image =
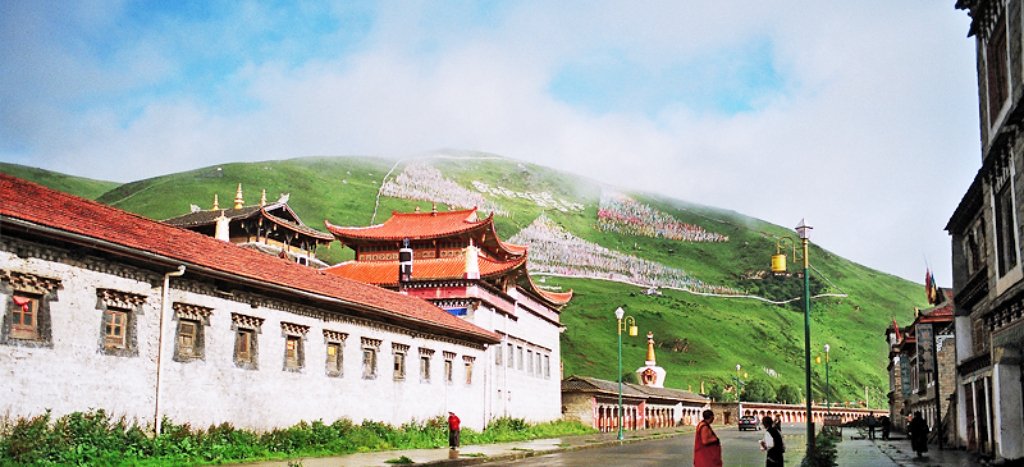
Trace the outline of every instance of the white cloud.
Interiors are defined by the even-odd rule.
[[[497,22],[467,25],[437,17],[434,7],[383,10],[368,37],[347,55],[323,53],[301,65],[248,52],[246,63],[222,81],[250,103],[214,102],[208,94],[144,93],[89,107],[89,94],[106,81],[140,89],[166,75],[184,72],[175,38],[187,41],[185,49],[198,51],[205,47],[239,50],[261,24],[275,25],[263,11],[246,10],[229,18],[247,18],[251,29],[232,36],[219,24],[163,24],[174,29],[142,33],[136,43],[122,45],[112,61],[72,53],[64,44],[32,34],[16,35],[19,46],[31,51],[30,70],[0,79],[8,88],[52,94],[52,99],[21,97],[19,106],[0,111],[0,135],[12,135],[23,144],[2,147],[1,159],[100,178],[129,180],[221,162],[338,154],[404,155],[442,147],[483,150],[535,162],[612,183],[735,210],[790,227],[806,215],[822,246],[871,266],[919,281],[928,257],[941,284],[950,284],[948,239],[942,228],[979,165],[972,39],[965,38],[968,16],[949,5],[893,5],[889,2],[817,2],[785,8],[757,2],[716,2],[712,5],[652,4],[642,10],[613,2],[605,4],[517,4],[506,8]],[[547,92],[551,79],[565,63],[584,61],[591,52],[612,49],[652,70],[758,39],[769,40],[785,88],[758,101],[753,111],[732,115],[713,114],[670,102],[655,113],[615,112],[598,114],[558,101]],[[85,87],[66,70],[79,70],[92,85]],[[289,37],[288,51],[302,47]]]

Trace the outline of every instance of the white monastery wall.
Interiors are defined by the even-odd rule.
[[[561,417],[560,354],[560,326],[539,317],[525,308],[517,306],[514,318],[486,306],[482,306],[474,311],[472,322],[476,325],[503,335],[501,344],[491,346],[488,351],[487,364],[489,375],[488,405],[491,418],[506,416],[525,419],[532,422],[550,421]]]
[[[187,422],[199,427],[228,421],[236,426],[264,430],[320,419],[327,423],[346,416],[354,421],[373,420],[397,425],[412,420],[422,420],[456,411],[467,427],[481,429],[485,422],[485,368],[490,361],[482,348],[420,331],[351,318],[299,304],[242,293],[235,298],[187,271],[182,278],[172,278],[164,329],[163,375],[161,381],[161,413],[177,424]],[[0,345],[0,412],[15,417],[35,416],[50,408],[55,415],[101,408],[151,424],[156,394],[156,360],[163,274],[113,264],[103,257],[85,260],[103,267],[89,267],[59,251],[56,260],[12,255],[11,239],[0,239],[0,270],[31,274],[61,280],[61,287],[48,307],[52,326],[52,346]],[[102,309],[98,309],[97,288],[110,289],[143,296],[145,301],[131,317],[137,337],[128,355],[108,355],[103,349]],[[175,361],[175,345],[178,320],[170,304],[176,302],[209,308],[208,325],[203,326],[203,359]],[[235,335],[232,313],[263,319],[256,337],[256,369],[240,368],[234,360]],[[326,371],[327,345],[323,330],[347,334],[343,347],[343,373],[339,376],[329,376]],[[285,369],[285,322],[307,330],[301,340],[302,367],[297,370]],[[379,341],[376,378],[363,379],[363,338]],[[396,380],[393,369],[395,343],[407,346],[405,378]],[[420,348],[432,350],[429,382],[420,379]],[[464,356],[473,359],[473,380],[467,384]],[[452,359],[452,382],[445,381],[445,354]],[[0,295],[5,311],[12,300],[0,288]]]

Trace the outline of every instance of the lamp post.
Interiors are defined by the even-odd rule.
[[[830,414],[830,396],[829,373],[829,355],[830,347],[828,343],[824,345],[825,358],[826,380],[826,395],[827,413]]]
[[[624,310],[619,306],[615,311],[615,316],[617,320],[618,350],[618,431],[617,440],[624,440],[623,427],[623,414],[622,391],[622,333],[624,329],[624,320],[626,324],[633,322],[629,325],[628,330],[630,336],[637,336],[638,332],[635,319],[630,316],[625,316]]]
[[[810,338],[810,302],[809,263],[808,249],[809,243],[809,230],[813,229],[802,218],[800,222],[794,229],[797,233],[801,241],[802,250],[804,290],[803,295],[804,317],[805,380],[807,440],[807,457],[813,456],[814,444],[814,430],[812,409]],[[788,240],[792,243],[792,238],[784,237],[777,242],[777,254],[772,256],[771,269],[773,273],[786,273],[786,257],[782,252],[782,244],[784,240]],[[793,244],[793,253],[796,258],[796,248]]]

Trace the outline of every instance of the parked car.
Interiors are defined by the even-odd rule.
[[[738,427],[740,431],[749,430],[747,429],[756,431],[760,429],[760,427],[757,418],[753,416],[744,416],[739,419],[738,423]]]

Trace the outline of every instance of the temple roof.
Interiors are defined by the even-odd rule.
[[[624,397],[649,399],[654,398],[667,400],[709,403],[710,399],[688,391],[668,388],[658,388],[629,383],[622,383],[622,393]],[[562,393],[571,392],[595,393],[607,395],[618,395],[618,383],[614,381],[608,381],[590,377],[572,375],[561,382],[561,389]]]
[[[237,209],[218,209],[197,211],[161,221],[167,224],[185,228],[190,228],[215,224],[222,214],[230,220],[240,220],[252,218],[261,215],[271,222],[304,235],[328,242],[335,238],[331,235],[311,228],[304,224],[295,212],[285,202],[277,202],[263,206],[256,205],[248,206]],[[293,219],[293,221],[271,213],[279,210]]]
[[[476,208],[471,209],[443,212],[434,211],[426,212],[404,213],[393,211],[391,217],[381,224],[364,227],[346,227],[336,226],[325,221],[328,230],[341,241],[362,239],[369,240],[382,240],[399,241],[406,238],[413,239],[430,239],[448,237],[477,229],[491,223],[492,217],[477,221]]]
[[[326,273],[366,283],[382,286],[398,286],[398,261],[356,261],[352,260],[324,269]],[[457,256],[437,259],[418,259],[413,262],[412,281],[431,281],[461,279],[465,278],[466,268],[464,256]],[[481,256],[478,259],[480,278],[496,277],[511,271],[525,264],[526,260],[525,256],[513,260],[501,261]]]
[[[498,335],[452,315],[426,301],[355,281],[348,280],[191,231],[161,223],[115,208],[44,187],[6,174],[0,174],[0,219],[6,231],[35,230],[67,242],[88,242],[91,248],[111,254],[172,268],[176,265],[185,265],[188,269],[186,275],[192,274],[217,277],[228,282],[234,280],[256,287],[290,294],[312,304],[319,303],[330,311],[340,306],[343,313],[353,313],[370,319],[397,322],[407,326],[416,326],[454,335],[476,342],[500,342]]]
[[[519,256],[526,253],[528,247],[504,242],[499,239],[494,226],[492,213],[486,218],[478,221],[477,208],[443,212],[438,211],[405,213],[393,211],[392,216],[381,224],[364,227],[344,227],[335,225],[325,220],[328,231],[344,244],[353,244],[375,242],[397,242],[407,238],[411,240],[423,240],[440,239],[467,234],[473,234],[481,239],[480,246],[490,246],[492,251],[496,248],[502,252],[504,256]]]

